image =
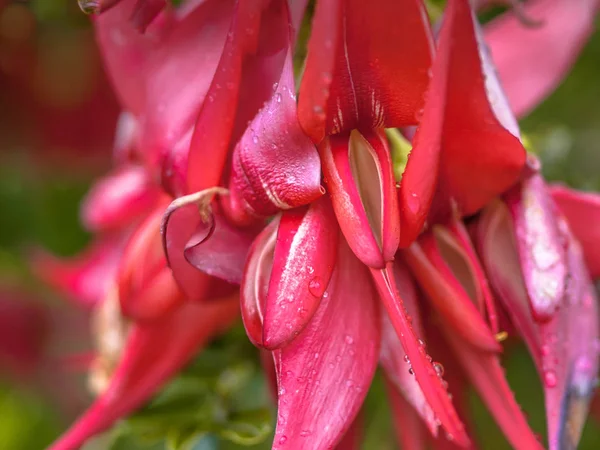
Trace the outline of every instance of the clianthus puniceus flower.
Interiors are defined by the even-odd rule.
[[[154,0],[81,1],[92,18],[105,65],[123,109],[115,141],[115,171],[95,185],[82,208],[83,221],[99,238],[85,256],[67,263],[42,254],[35,262],[42,276],[94,311],[97,345],[90,381],[98,397],[88,411],[52,446],[54,450],[74,449],[146,403],[215,335],[232,325],[240,309],[249,340],[262,350],[278,401],[273,449],[306,450],[359,448],[360,411],[378,364],[383,368],[397,436],[404,449],[475,447],[465,395],[473,385],[513,447],[520,450],[543,449],[513,396],[501,365],[502,341],[508,333],[523,339],[537,368],[545,396],[549,450],[576,449],[596,383],[599,353],[598,303],[592,281],[600,272],[598,244],[585,218],[600,211],[600,197],[545,183],[538,162],[523,146],[516,118],[529,111],[557,85],[591,31],[597,0],[532,0],[481,27],[473,9],[488,3],[448,0],[440,24],[431,25],[422,0],[316,0],[306,58],[296,79],[293,62],[307,0],[189,0],[176,7]],[[398,170],[392,154],[401,133],[412,146],[403,172]],[[543,69],[525,48],[543,54]]]

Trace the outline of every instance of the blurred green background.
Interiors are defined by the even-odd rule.
[[[77,340],[78,349],[87,347],[87,316],[51,292],[31,274],[26,260],[35,248],[44,248],[58,255],[70,256],[82,249],[91,238],[78,224],[78,206],[91,181],[110,166],[110,150],[118,106],[103,75],[87,18],[79,10],[74,0],[35,0],[10,4],[2,9],[0,0],[0,302],[20,302],[40,316],[39,322],[26,321],[24,328],[31,337],[32,367],[13,367],[10,358],[0,359],[0,450],[39,450],[54,440],[89,402],[83,371],[64,363],[60,355],[72,350],[72,340]],[[240,326],[215,343],[148,408],[110,434],[91,442],[87,449],[131,449],[175,447],[202,450],[240,448],[257,440],[264,443],[244,448],[267,449],[272,420],[269,398],[256,353],[243,337]],[[600,34],[596,33],[564,84],[530,116],[522,122],[523,130],[543,159],[545,175],[553,180],[560,180],[581,189],[600,190]],[[517,349],[505,360],[508,378],[535,431],[544,436],[543,396],[534,367],[522,348]],[[366,403],[365,449],[395,449],[382,383],[379,375]],[[510,448],[475,395],[472,399],[482,449],[497,450]],[[595,450],[600,448],[600,427],[589,422],[580,449]],[[45,327],[62,329],[60,333],[44,332]],[[11,340],[0,332],[0,339]]]

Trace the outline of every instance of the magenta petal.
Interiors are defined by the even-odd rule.
[[[112,229],[116,229],[127,226],[154,206],[160,196],[160,191],[157,186],[153,185],[151,178],[146,169],[140,166],[122,166],[95,184],[86,197],[82,206],[81,214],[83,222],[89,231],[104,231]]]
[[[253,242],[249,252],[240,287],[240,299],[242,319],[249,339],[256,347],[263,347],[263,321],[269,283],[273,262],[273,258],[279,222],[279,216],[263,229]]]
[[[188,302],[173,313],[166,316],[161,320],[147,324],[137,324],[130,330],[121,360],[107,388],[86,412],[63,436],[50,447],[51,450],[77,450],[89,438],[105,430],[146,402],[176,373],[187,363],[210,338],[230,325],[237,315],[237,297],[217,302],[199,304]]]
[[[529,295],[534,316],[540,320],[549,320],[555,312],[565,293],[567,272],[565,246],[556,221],[557,209],[548,191],[541,175],[533,175],[507,195],[507,203],[513,217],[521,266]]]
[[[385,311],[382,315],[382,340],[380,360],[391,386],[391,390],[397,391],[404,397],[406,404],[402,408],[411,409],[413,414],[418,414],[428,427],[432,435],[437,435],[438,429],[435,415],[427,401],[412,371],[409,358],[404,350],[398,337]],[[398,260],[395,264],[395,271],[396,281],[406,309],[412,320],[412,324],[415,330],[419,335],[423,335],[421,324],[421,316],[418,306],[418,300],[415,285],[405,265]],[[403,429],[401,435],[411,432]],[[396,401],[392,400],[393,409]]]
[[[427,448],[427,431],[422,421],[422,419],[408,402],[398,391],[397,387],[389,381],[387,384],[388,400],[391,406],[394,429],[397,441],[400,445],[402,450],[425,450]]]
[[[280,79],[273,87],[272,97],[260,111],[250,124],[234,150],[230,183],[230,203],[227,211],[234,221],[242,223],[246,222],[248,217],[273,215],[279,211],[306,205],[322,195],[320,162],[318,154],[313,144],[300,128],[296,115],[296,100],[293,73],[291,35],[288,41],[288,51]]]
[[[582,246],[588,270],[593,278],[600,277],[600,227],[596,226],[600,221],[600,195],[596,193],[576,191],[563,186],[552,186],[550,190],[553,198],[562,213],[566,218],[573,233]]]
[[[500,79],[507,93],[512,109],[517,116],[523,116],[529,112],[551,93],[564,77],[588,39],[594,31],[595,12],[599,4],[597,0],[536,0],[525,3],[523,7],[525,14],[542,23],[538,27],[526,27],[512,11],[502,15],[485,26],[485,40],[489,44],[493,58],[498,68]]]
[[[297,336],[308,323],[318,307],[328,285],[336,262],[338,235],[338,226],[329,199],[324,197],[307,208],[298,209],[283,213],[279,225],[273,258],[273,263],[264,316],[263,343],[266,348],[272,349],[280,347]]]
[[[240,284],[247,255],[251,245],[257,233],[252,229],[241,229],[233,227],[223,215],[215,210],[208,219],[208,223],[201,222],[186,245],[184,252],[185,259],[195,268],[207,274],[233,284]]]
[[[333,448],[341,439],[358,413],[371,382],[377,363],[380,339],[380,324],[375,292],[366,270],[341,241],[338,256],[337,265],[330,283],[317,311],[308,325],[289,345],[273,352],[277,372],[279,393],[277,426],[272,449],[311,450],[324,450]]]

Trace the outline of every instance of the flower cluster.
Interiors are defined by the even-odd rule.
[[[91,407],[51,449],[72,450],[144,404],[214,336],[232,325],[240,312],[249,340],[273,358],[277,398],[277,423],[272,449],[354,449],[360,436],[352,428],[378,365],[384,370],[398,438],[404,449],[473,447],[473,435],[468,427],[465,393],[474,386],[515,450],[542,449],[510,389],[499,361],[506,336],[521,336],[535,362],[545,393],[549,449],[576,449],[596,382],[600,344],[598,304],[591,278],[600,275],[600,251],[593,221],[600,213],[600,197],[545,183],[537,160],[524,148],[516,118],[526,114],[558,84],[592,30],[597,0],[531,0],[481,26],[474,12],[489,1],[448,0],[440,23],[431,24],[423,0],[318,0],[307,9],[307,0],[189,0],[174,8],[161,0],[81,1],[93,20],[104,63],[123,109],[117,130],[114,171],[95,185],[82,208],[83,221],[99,238],[83,257],[66,262],[43,256],[36,263],[45,278],[94,310],[97,347],[89,385],[99,395]],[[310,14],[311,32],[305,59],[298,33]],[[401,150],[411,148],[404,162]]]

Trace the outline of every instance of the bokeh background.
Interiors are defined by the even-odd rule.
[[[87,313],[49,289],[32,271],[30,261],[42,250],[63,256],[75,255],[91,240],[79,223],[79,203],[93,179],[110,168],[113,133],[119,109],[101,67],[88,18],[81,13],[75,0],[33,0],[26,2],[0,1],[0,450],[41,450],[57,437],[91,400],[85,386],[86,350],[90,348]],[[240,445],[264,441],[246,448],[267,448],[272,416],[256,353],[244,338],[240,326],[215,343],[186,370],[157,401],[159,407],[142,412],[113,432],[89,444],[87,449],[138,449],[186,448],[200,450],[244,448]],[[600,190],[600,34],[595,34],[567,79],[553,95],[521,123],[532,149],[541,155],[546,176],[586,190]],[[542,391],[534,368],[522,346],[513,346],[505,361],[508,378],[535,431],[545,435]],[[395,449],[382,383],[379,377],[368,397],[364,449]],[[471,396],[482,449],[497,450],[510,448],[475,395]],[[590,419],[580,449],[595,450],[600,449],[600,427]]]

